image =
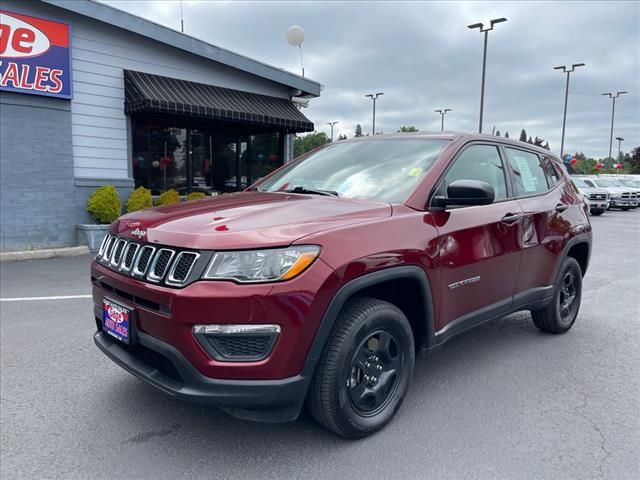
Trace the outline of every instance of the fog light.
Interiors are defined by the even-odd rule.
[[[281,330],[280,326],[275,324],[263,324],[259,325],[245,324],[231,324],[227,325],[195,325],[192,329],[193,335],[199,343],[213,359],[228,362],[245,362],[262,360],[270,354]]]

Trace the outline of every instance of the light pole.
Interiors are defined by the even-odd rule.
[[[564,105],[561,144],[561,149],[560,158],[564,158],[564,149],[565,131],[567,110],[568,100],[569,84],[570,74],[578,67],[585,66],[585,63],[580,63],[576,64],[573,64],[569,70],[566,66],[558,66],[553,68],[557,70],[562,69],[563,72],[566,73],[566,84]]]
[[[483,54],[482,75],[481,86],[480,105],[479,128],[479,133],[482,133],[483,115],[484,100],[485,80],[486,64],[487,52],[488,32],[493,30],[495,24],[507,21],[506,17],[489,20],[490,25],[486,29],[483,23],[479,23],[468,25],[468,29],[473,29],[478,28],[481,33],[484,33],[484,45]]]
[[[611,158],[613,134],[615,107],[616,99],[621,95],[629,92],[623,91],[619,91],[614,95],[610,92],[601,94],[604,96],[609,96],[612,100],[612,106],[611,127],[610,134],[609,153],[608,158]]]
[[[336,121],[333,121],[335,122],[327,122],[327,125],[329,125],[331,129],[331,142],[333,142],[334,134],[334,125],[340,122]]]
[[[618,142],[618,156],[616,162],[621,164],[621,142],[624,141],[624,138],[620,137],[616,137],[616,139]]]
[[[367,97],[371,98],[373,101],[373,114],[372,131],[372,135],[375,135],[375,125],[376,105],[376,101],[378,97],[384,95],[384,93],[383,92],[379,92],[377,93],[364,95]]]
[[[446,109],[441,109],[435,110],[435,112],[440,114],[441,116],[441,131],[444,131],[444,116],[445,116],[447,112],[452,111],[452,109],[444,108]]]

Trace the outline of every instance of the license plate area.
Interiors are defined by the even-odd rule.
[[[103,310],[102,327],[105,332],[120,341],[127,344],[131,344],[133,337],[133,327],[134,323],[133,318],[134,309],[108,298],[103,298]]]

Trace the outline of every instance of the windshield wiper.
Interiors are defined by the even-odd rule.
[[[334,196],[338,197],[339,196],[338,192],[330,190],[325,190],[311,189],[301,186],[297,186],[292,189],[287,190],[283,190],[288,193],[311,194],[323,195],[328,196]]]

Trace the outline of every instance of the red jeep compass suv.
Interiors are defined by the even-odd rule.
[[[238,417],[267,421],[295,420],[304,404],[321,425],[345,437],[362,437],[384,427],[399,408],[410,384],[417,348],[434,349],[453,336],[483,322],[521,310],[530,310],[536,327],[546,332],[563,333],[571,328],[579,311],[582,281],[591,255],[591,230],[587,205],[553,154],[528,144],[491,136],[446,133],[440,134],[384,135],[329,144],[287,164],[243,192],[131,213],[114,222],[91,268],[97,346],[122,368],[172,396],[208,402]]]

